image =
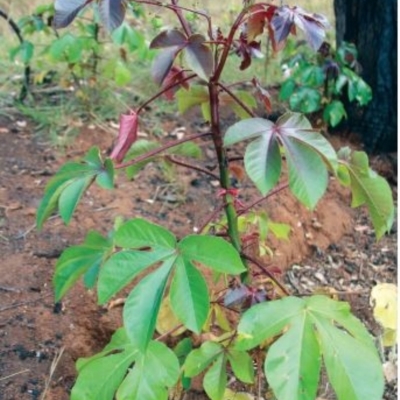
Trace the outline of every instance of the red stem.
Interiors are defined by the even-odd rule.
[[[215,180],[219,180],[219,176],[204,168],[191,164],[186,163],[173,157],[173,156],[168,155],[164,157],[169,161],[177,165],[181,166],[197,171],[201,172],[210,176]]]
[[[207,132],[205,133],[201,133],[190,135],[182,139],[171,142],[164,145],[158,148],[148,152],[134,159],[121,164],[115,165],[114,168],[119,169],[125,168],[143,161],[156,155],[159,154],[168,149],[189,141],[192,141],[199,138],[211,135],[211,132]]]
[[[175,87],[180,85],[185,82],[189,81],[197,76],[196,74],[192,74],[178,81],[171,84],[164,88],[156,94],[146,101],[138,108],[137,113],[138,114],[151,103],[156,99],[164,94],[168,91]]]
[[[265,196],[255,201],[249,205],[239,211],[238,210],[238,215],[240,215],[244,214],[251,209],[260,203],[266,200],[272,196],[287,188],[290,184],[287,182],[281,184],[274,189]]]
[[[169,8],[173,10],[177,16],[180,22],[185,33],[188,37],[191,36],[191,30],[189,25],[188,22],[183,15],[182,10],[178,5],[178,0],[171,0],[172,8],[167,6],[167,8]]]
[[[218,86],[220,86],[222,90],[223,90],[232,97],[234,101],[242,107],[248,114],[254,118],[255,116],[256,118],[256,114],[249,108],[230,90],[225,86],[219,82],[218,81]]]
[[[256,259],[244,253],[241,253],[242,256],[249,261],[255,265],[261,270],[278,286],[286,295],[290,295],[289,291],[287,290],[283,284],[279,282],[275,276],[269,271]]]

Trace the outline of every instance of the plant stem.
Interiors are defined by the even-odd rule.
[[[218,162],[220,174],[220,184],[222,189],[225,189],[225,210],[228,226],[228,233],[232,244],[239,253],[241,253],[241,241],[238,229],[237,214],[234,204],[234,197],[229,193],[230,185],[230,181],[228,163],[226,152],[223,146],[223,142],[222,133],[220,127],[218,82],[212,79],[209,84],[210,112],[211,110],[211,131]],[[247,271],[241,275],[241,280],[244,281],[248,279],[248,271]]]
[[[194,164],[189,164],[183,161],[179,160],[172,156],[168,155],[164,157],[166,159],[172,163],[173,163],[180,166],[186,167],[186,168],[201,172],[208,175],[214,179],[219,181],[219,177],[215,174],[208,170],[199,166],[193,165]]]
[[[222,84],[220,83],[217,84],[221,87],[222,91],[223,90],[230,96],[231,96],[233,100],[245,110],[251,117],[255,118],[256,116],[256,114],[235,95],[232,91]]]
[[[149,99],[142,104],[137,110],[137,114],[138,114],[156,99],[171,89],[188,81],[196,77],[197,76],[196,74],[192,74],[178,81],[171,84],[164,88]]]
[[[201,133],[190,135],[182,139],[174,141],[167,143],[160,147],[139,156],[134,159],[121,164],[118,164],[113,167],[116,169],[120,169],[125,168],[143,161],[155,156],[155,155],[159,154],[168,149],[189,141],[192,141],[199,138],[211,135],[211,132],[207,132],[205,133]]]
[[[277,280],[273,274],[264,267],[264,265],[256,259],[248,255],[249,254],[242,253],[242,256],[249,261],[255,265],[267,275],[286,295],[290,295],[289,291],[288,291],[284,285]]]
[[[183,15],[182,11],[180,7],[178,7],[178,0],[171,0],[172,8],[170,8],[174,11],[178,18],[186,35],[189,36],[191,35],[191,30],[189,25],[188,22]]]
[[[272,196],[287,188],[289,185],[288,181],[278,185],[278,186],[266,195],[263,197],[258,199],[249,205],[239,211],[238,214],[239,215],[245,214],[248,211],[253,208],[260,203],[266,200]]]

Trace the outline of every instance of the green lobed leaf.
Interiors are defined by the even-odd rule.
[[[328,184],[328,173],[326,167],[319,154],[306,145],[290,137],[281,136],[285,150],[285,154],[288,166],[289,176],[289,186],[292,192],[300,202],[310,209],[314,208],[319,200],[325,192]]]
[[[210,302],[207,283],[201,273],[189,262],[179,258],[176,263],[175,273],[172,280],[170,290],[170,297],[172,310],[179,319],[186,327],[194,332],[199,334],[208,316],[210,306]]]
[[[99,274],[99,278],[97,288],[99,304],[104,304],[114,295],[127,285],[141,272],[145,269],[171,255],[171,251],[159,249],[151,252],[141,251],[121,251],[111,256],[103,266]]]
[[[281,116],[277,122],[279,129],[280,137],[287,136],[302,144],[306,145],[319,154],[326,164],[335,172],[338,164],[336,152],[328,140],[321,134],[313,129],[310,122],[303,114],[289,112]]]
[[[289,78],[289,79],[282,83],[279,94],[279,98],[284,101],[289,100],[290,97],[293,93],[296,87],[296,83],[294,79],[293,78]]]
[[[227,384],[226,358],[225,354],[221,354],[216,360],[206,373],[203,380],[203,386],[207,394],[211,400],[222,400],[224,396],[225,391]]]
[[[187,357],[193,349],[192,342],[190,338],[184,338],[175,346],[174,351],[179,361],[180,366],[183,366]],[[190,389],[191,383],[191,379],[188,377],[182,376],[181,379],[182,387],[186,390]]]
[[[364,204],[366,205],[370,214],[377,239],[381,238],[385,232],[389,231],[393,223],[394,209],[392,194],[390,187],[386,180],[378,175],[369,168],[368,157],[364,152],[352,152],[349,162],[343,161],[343,164],[346,165],[350,178],[350,185],[352,193],[352,207],[357,207]]]
[[[278,143],[274,135],[267,133],[250,143],[247,147],[244,160],[246,172],[250,178],[263,195],[265,195],[278,183],[281,172],[281,156]]]
[[[353,315],[352,316],[350,305],[346,302],[336,301],[321,295],[316,295],[306,299],[306,304],[309,311],[319,318],[324,318],[329,320],[333,320],[348,331],[353,336],[359,341],[362,342],[372,350],[370,351],[376,351],[372,337],[368,332],[363,324]]]
[[[83,194],[93,181],[93,176],[89,176],[81,179],[72,180],[64,187],[60,195],[58,203],[61,218],[62,218],[65,224],[69,223],[76,208]]]
[[[131,341],[140,351],[144,352],[153,336],[158,314],[170,273],[175,261],[175,256],[164,261],[163,265],[153,272],[142,279],[131,292],[126,300],[123,311],[123,316],[124,326]]]
[[[59,207],[61,216],[65,223],[69,222],[76,207],[83,193],[95,178],[100,176],[98,183],[103,187],[112,188],[113,184],[113,167],[108,164],[104,166],[100,158],[99,148],[93,146],[85,156],[82,163],[71,162],[64,164],[46,186],[44,196],[38,208],[36,221],[39,231],[48,217]]]
[[[114,187],[114,166],[113,162],[109,159],[106,159],[104,163],[104,169],[97,175],[96,179],[96,183],[101,187],[105,189],[113,189]]]
[[[316,318],[314,314],[314,319],[317,329],[325,365],[329,379],[339,400],[378,400],[382,399],[384,388],[384,383],[383,372],[380,359],[376,351],[371,351],[370,347],[361,342],[356,340],[351,336],[332,325],[329,320]]]
[[[168,153],[184,157],[187,157],[199,159],[203,156],[201,147],[195,143],[191,142],[185,142],[178,146],[176,146],[172,148],[168,151]]]
[[[291,319],[300,313],[304,307],[304,302],[301,298],[287,297],[282,299],[256,305],[252,307],[243,314],[238,326],[238,339],[235,347],[239,350],[248,350],[254,348],[265,340],[278,334],[290,323]]]
[[[257,102],[254,96],[250,93],[246,91],[235,91],[235,94],[239,100],[241,100],[251,111],[251,109],[255,109],[257,106]],[[231,101],[229,101],[229,105],[237,116],[242,119],[250,118],[251,116],[247,111],[242,108],[239,104],[230,97],[229,97]]]
[[[124,328],[118,328],[113,334],[109,343],[106,345],[102,351],[90,357],[84,358],[79,358],[76,363],[76,368],[79,373],[84,369],[86,365],[90,364],[94,359],[100,358],[112,353],[112,352],[116,352],[124,350],[128,346],[129,348],[130,343],[129,339]]]
[[[315,400],[317,392],[321,365],[321,358],[319,348],[319,344],[316,337],[313,325],[308,317],[307,313],[303,313],[292,319],[289,330],[273,344],[269,348],[265,364],[265,373],[269,384],[272,388],[276,397],[280,400]]]
[[[57,262],[53,279],[53,283],[55,290],[55,298],[58,302],[81,276],[92,268],[98,269],[111,250],[112,246],[111,242],[95,231],[89,232],[83,244],[79,246],[73,246],[64,250]]]
[[[251,356],[247,352],[234,350],[229,350],[228,357],[229,362],[232,368],[234,374],[237,378],[243,382],[250,384],[254,382],[254,373],[253,360]]]
[[[268,120],[260,118],[252,118],[240,121],[229,127],[224,137],[224,146],[226,147],[245,140],[255,138],[263,134],[272,130],[274,126],[274,123]]]
[[[347,114],[343,104],[340,100],[334,100],[326,106],[323,113],[323,117],[326,122],[331,126],[334,127],[338,125],[343,119],[343,118],[347,118]]]
[[[151,400],[168,400],[168,389],[175,385],[179,377],[180,372],[178,359],[172,350],[168,348],[165,344],[155,341],[150,342],[146,352],[141,355],[122,383],[118,390],[116,398],[119,400],[130,400],[134,399]]]
[[[198,105],[202,105],[204,103],[209,103],[209,95],[206,87],[198,85],[191,85],[189,89],[181,88],[177,91],[175,95],[177,100],[179,112],[182,114],[193,107]]]
[[[130,365],[138,358],[139,354],[137,350],[127,339],[126,333],[123,329],[119,329],[114,334],[110,342],[103,351],[89,358],[79,359],[77,363],[77,367],[79,374],[71,393],[71,400],[113,400],[116,390],[120,385],[124,378]]]
[[[298,87],[294,92],[289,98],[289,102],[290,108],[294,111],[299,111],[306,114],[311,113],[317,111],[321,108],[321,102],[322,98],[320,92],[315,89],[307,87]]]
[[[191,235],[187,236],[179,242],[178,247],[184,260],[191,262],[195,261],[215,271],[230,274],[239,274],[246,270],[236,249],[229,243],[222,238],[203,235]]]
[[[121,225],[115,234],[114,240],[116,245],[123,248],[141,248],[164,249],[168,250],[175,249],[176,243],[176,239],[174,235],[163,227],[140,218],[135,218]]]
[[[222,354],[223,350],[222,346],[216,342],[207,341],[202,344],[201,347],[190,352],[185,361],[184,366],[184,372],[185,376],[189,377],[193,377],[199,374],[209,366],[218,356]]]

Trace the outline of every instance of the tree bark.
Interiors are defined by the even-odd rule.
[[[334,0],[334,6],[336,18],[336,24],[337,46],[343,41],[354,43],[358,50],[358,59],[362,68],[362,78],[371,86],[373,93],[373,99],[367,106],[361,109],[353,104],[349,107],[347,126],[351,131],[359,134],[368,152],[397,152],[397,0]]]

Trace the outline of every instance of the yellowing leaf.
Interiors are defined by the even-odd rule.
[[[227,388],[224,393],[223,399],[221,400],[254,400],[254,396],[251,395],[251,394],[244,392],[235,392],[228,388]]]
[[[377,285],[372,289],[370,299],[371,304],[374,306],[373,313],[374,317],[379,324],[381,324],[384,329],[382,340],[384,346],[389,347],[396,344],[397,328],[397,286],[389,283],[383,283]]]
[[[176,317],[172,311],[170,304],[169,298],[168,296],[163,299],[158,316],[156,327],[157,332],[160,334],[167,334],[168,332],[172,332],[171,335],[173,336],[177,336],[184,332],[187,329],[183,326],[178,329],[174,331],[173,330],[180,325],[182,325]]]

